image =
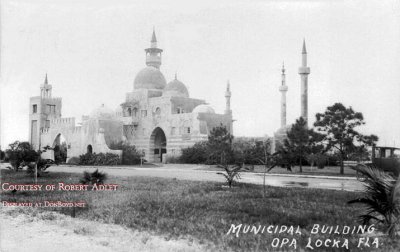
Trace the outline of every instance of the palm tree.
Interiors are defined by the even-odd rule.
[[[400,178],[396,178],[391,175],[373,166],[368,166],[360,163],[358,166],[351,167],[360,173],[365,177],[364,184],[364,197],[352,200],[348,202],[349,204],[360,203],[365,206],[365,212],[359,217],[364,224],[368,224],[371,220],[383,225],[386,232],[392,237],[396,234],[396,230],[400,220]]]

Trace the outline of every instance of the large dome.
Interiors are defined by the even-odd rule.
[[[164,95],[167,96],[176,96],[189,98],[189,93],[185,85],[180,81],[176,79],[174,79],[174,80],[168,83],[164,91]]]
[[[149,66],[139,71],[139,72],[136,76],[134,82],[134,89],[142,89],[140,88],[149,89],[164,89],[166,85],[166,81],[164,76],[159,69],[156,68],[151,66]]]
[[[202,113],[215,114],[215,113],[214,109],[210,106],[205,104],[201,104],[194,108],[195,109],[191,112],[194,113]]]

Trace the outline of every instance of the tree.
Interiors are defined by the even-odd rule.
[[[226,126],[221,125],[212,129],[208,137],[207,147],[208,151],[209,160],[212,163],[221,163],[225,162],[230,163],[234,162],[234,157],[233,153],[232,144],[233,137],[227,129]],[[223,156],[226,160],[224,161],[222,160]]]
[[[23,162],[36,162],[40,155],[41,154],[32,149],[32,148],[29,142],[24,142],[16,141],[10,144],[9,145],[9,149],[6,149],[6,154],[10,163],[12,167],[17,172]]]
[[[295,121],[295,123],[287,133],[287,137],[284,141],[282,153],[281,153],[290,165],[291,164],[298,162],[300,168],[300,172],[302,172],[302,164],[304,159],[311,153],[319,153],[322,149],[321,145],[317,144],[321,138],[321,135],[309,128],[308,130],[306,121],[301,117]]]
[[[354,111],[351,107],[347,108],[342,103],[336,103],[333,105],[328,107],[324,113],[316,113],[316,121],[314,125],[318,132],[324,134],[323,141],[326,146],[326,150],[336,149],[339,153],[340,169],[340,174],[344,174],[344,168],[343,161],[346,157],[347,154],[354,150],[354,146],[361,145],[371,145],[377,141],[378,137],[374,135],[365,136],[355,130],[355,128],[365,124],[362,113]]]

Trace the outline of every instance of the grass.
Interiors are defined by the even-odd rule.
[[[263,199],[261,186],[245,184],[241,184],[231,189],[222,186],[222,183],[188,181],[143,177],[116,177],[110,176],[106,183],[117,183],[121,187],[116,191],[89,191],[67,192],[54,191],[36,192],[1,192],[1,200],[20,202],[35,202],[47,200],[76,201],[85,201],[89,205],[85,208],[76,208],[74,214],[79,218],[118,224],[141,231],[146,231],[163,235],[168,239],[175,238],[183,238],[194,239],[204,244],[212,250],[255,251],[275,251],[271,246],[272,238],[279,237],[298,238],[298,247],[304,248],[310,231],[313,224],[351,226],[360,224],[356,221],[359,211],[359,206],[349,206],[346,202],[357,197],[359,193],[326,190],[290,188],[267,187],[267,196]],[[299,225],[302,230],[302,236],[283,234],[242,234],[238,237],[231,235],[226,235],[231,225],[240,223],[252,225]],[[53,172],[39,178],[39,184],[48,184],[61,182],[68,183],[78,183],[83,175]],[[1,170],[2,182],[23,183],[33,183],[32,179],[22,172],[15,173],[11,170]],[[383,238],[385,251],[395,251],[400,249],[400,242]],[[357,251],[356,235],[340,235],[335,237],[349,238],[350,247],[351,251]],[[73,208],[43,208],[43,210],[55,210],[68,215],[72,215]],[[328,234],[318,234],[319,238],[328,238]],[[341,250],[327,249],[326,251],[343,251]],[[81,233],[86,230],[76,230]]]

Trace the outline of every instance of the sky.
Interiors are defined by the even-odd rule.
[[[154,26],[159,46],[164,50],[161,69],[168,82],[176,75],[188,88],[191,97],[204,99],[219,113],[223,113],[225,106],[224,93],[228,79],[232,90],[231,106],[233,111],[235,136],[271,136],[280,126],[280,100],[281,68],[284,61],[286,72],[286,82],[289,88],[287,95],[287,123],[293,123],[300,115],[300,77],[298,72],[301,62],[302,40],[306,41],[310,70],[308,92],[310,125],[315,121],[315,114],[324,112],[327,106],[340,102],[363,114],[366,124],[359,130],[366,134],[375,134],[379,136],[379,144],[400,147],[400,14],[400,1],[279,1],[243,0],[167,1],[41,0],[1,0],[0,81],[1,143],[2,149],[15,140],[28,140],[29,128],[29,97],[38,95],[46,73],[53,88],[53,96],[62,97],[62,116],[80,118],[103,104],[115,110],[125,99],[125,93],[133,91],[133,81],[136,75],[145,65],[144,49],[150,46],[151,34]]]

